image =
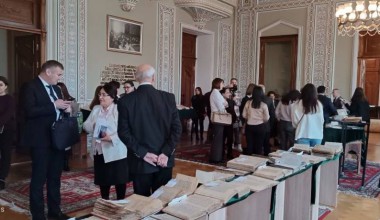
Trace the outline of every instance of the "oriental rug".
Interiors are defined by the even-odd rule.
[[[210,164],[209,160],[210,156],[210,154],[211,144],[200,144],[196,145],[179,147],[178,147],[175,152],[175,157],[180,159],[192,161],[202,163]],[[225,152],[223,162],[216,164],[219,165],[225,165],[228,160],[226,157],[226,153]],[[233,149],[232,151],[234,157],[238,157],[241,153]]]
[[[375,198],[379,196],[380,190],[379,186],[380,174],[380,164],[375,162],[367,161],[366,172],[365,179],[363,188],[361,185],[361,180],[363,169],[361,169],[361,173],[357,175],[357,169],[356,160],[346,159],[344,169],[344,177],[339,179],[339,191],[347,194],[359,196],[369,198]]]
[[[331,209],[326,207],[319,207],[318,214],[318,220],[322,220],[325,219],[326,216],[331,213]]]
[[[97,198],[100,198],[100,192],[99,187],[94,184],[94,178],[93,169],[88,169],[90,170],[67,172],[63,172],[61,179],[61,208],[63,213],[69,213],[79,211],[93,206]],[[27,179],[8,185],[5,190],[0,191],[0,200],[7,201],[9,206],[17,206],[16,210],[19,212],[24,212],[29,213],[29,189],[30,179]],[[132,182],[127,184],[127,189],[126,196],[133,194],[133,187]],[[116,197],[114,188],[112,186],[110,195],[111,199]],[[44,197],[46,202],[46,187],[44,190]],[[45,209],[47,209],[46,204],[45,202]]]

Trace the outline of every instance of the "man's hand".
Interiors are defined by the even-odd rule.
[[[99,140],[104,141],[106,141],[111,142],[112,140],[109,134],[105,133],[104,132],[104,136]]]
[[[144,156],[143,160],[144,158],[144,161],[154,166],[158,166],[156,164],[158,160],[158,156],[152,153],[149,153],[149,152]]]
[[[69,107],[64,110],[66,113],[71,113],[72,111],[71,105],[69,105]]]
[[[158,157],[158,159],[157,164],[162,167],[167,167],[168,158],[165,154],[161,153]]]
[[[65,101],[61,99],[57,99],[54,103],[57,109],[62,109],[64,110],[70,107],[70,105],[71,101]]]

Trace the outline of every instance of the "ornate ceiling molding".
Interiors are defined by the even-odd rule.
[[[121,9],[124,11],[129,12],[133,10],[134,10],[134,9],[136,5],[139,1],[140,0],[119,0]]]
[[[233,6],[230,5],[221,1],[215,0],[174,0],[175,5],[185,10],[192,16],[196,26],[200,29],[203,29],[208,21],[213,20],[225,18],[229,17],[233,15],[234,10]]]

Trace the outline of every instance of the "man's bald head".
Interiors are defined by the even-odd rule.
[[[152,83],[154,79],[155,69],[151,66],[148,64],[142,64],[138,66],[136,70],[135,77],[136,79],[140,84],[144,82],[148,82]]]

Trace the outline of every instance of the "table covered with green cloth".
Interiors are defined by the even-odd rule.
[[[183,109],[179,110],[181,109],[178,110],[180,119],[181,120],[194,118],[195,116],[195,110],[191,108],[189,109]]]
[[[324,141],[331,142],[342,142],[342,129],[336,128],[326,127],[324,131]],[[346,143],[357,140],[362,140],[364,135],[363,129],[349,129],[348,127],[346,135]]]

